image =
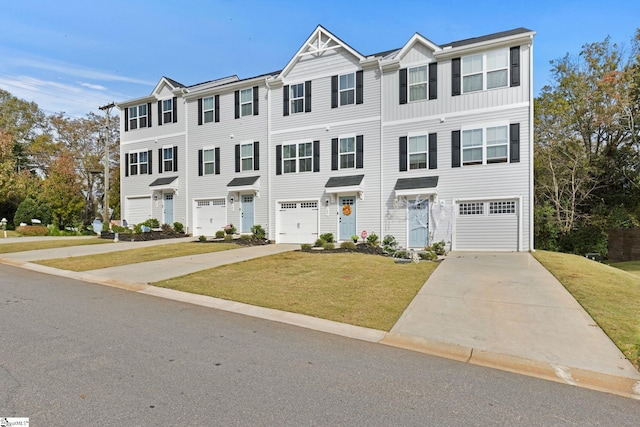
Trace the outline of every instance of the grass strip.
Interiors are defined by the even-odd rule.
[[[44,249],[49,249],[89,245],[113,243],[113,241],[105,239],[96,238],[94,239],[62,239],[48,240],[24,242],[8,243],[0,244],[0,253],[7,253],[20,252]]]

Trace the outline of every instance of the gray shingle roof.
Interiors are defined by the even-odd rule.
[[[365,175],[355,175],[353,176],[331,177],[325,185],[325,188],[339,187],[352,186],[360,185]]]
[[[424,177],[408,178],[398,179],[394,188],[394,190],[404,190],[426,188],[433,188],[437,187],[439,176],[433,176],[431,177]]]
[[[250,177],[243,177],[235,178],[227,184],[227,187],[231,187],[244,186],[252,185],[258,180],[259,176],[254,176]]]
[[[167,185],[173,182],[173,181],[177,179],[177,176],[173,177],[167,177],[159,178],[155,180],[150,184],[149,185],[150,187],[155,186],[160,186]]]

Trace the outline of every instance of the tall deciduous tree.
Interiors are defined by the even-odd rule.
[[[75,226],[79,224],[85,202],[85,199],[82,193],[82,186],[79,178],[75,171],[75,162],[72,154],[68,152],[63,152],[59,156],[50,169],[47,177],[43,183],[43,190],[41,196],[42,200],[49,204],[52,210],[54,224],[61,229],[70,226]]]

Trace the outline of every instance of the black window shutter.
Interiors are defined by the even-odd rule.
[[[161,126],[162,124],[163,117],[162,110],[162,101],[158,101],[157,103],[158,121],[158,126]]]
[[[147,115],[148,113],[147,122],[147,127],[152,127],[152,105],[149,101],[149,103],[147,103]]]
[[[289,114],[289,95],[290,89],[289,85],[285,85],[283,88],[283,116],[288,116]]]
[[[510,72],[510,86],[512,87],[520,85],[520,48],[521,47],[518,46],[510,48],[510,65],[511,63]]]
[[[177,101],[177,97],[173,97],[172,104],[173,109],[172,113],[173,117],[173,123],[176,123],[177,121],[177,113],[178,109],[177,105],[178,105]]]
[[[510,124],[510,163],[516,163],[520,162],[520,128],[519,123]]]
[[[452,150],[451,148],[452,156],[452,167],[460,167],[461,163],[461,156],[460,149],[461,151],[460,142],[460,132],[461,131],[457,130],[452,132]]]
[[[407,69],[405,68],[399,70],[399,104],[406,104],[407,102]]]
[[[214,100],[214,116],[215,116],[214,120],[216,123],[220,121],[219,100],[219,95],[215,95]]]
[[[153,168],[152,161],[152,150],[148,150],[148,167],[147,165],[148,174],[151,175],[152,173],[152,166]]]
[[[220,173],[220,148],[218,147],[217,146],[214,150],[214,170],[215,168],[214,174],[219,175]]]
[[[202,125],[203,123],[203,117],[202,119],[203,111],[203,102],[202,98],[200,98],[197,100],[198,108],[198,125]]]
[[[331,108],[337,108],[338,106],[338,76],[336,75],[331,77]]]
[[[363,135],[357,135],[356,138],[356,168],[363,168]]]
[[[126,153],[125,158],[125,177],[128,177],[129,175],[129,153]]]
[[[361,70],[356,72],[356,104],[362,104],[363,102],[363,71]]]
[[[239,90],[236,90],[234,94],[235,100],[234,98],[235,106],[235,119],[238,119],[240,116],[240,97]]]
[[[320,170],[320,142],[319,140],[315,140],[314,142],[313,140],[313,172],[319,172]]]
[[[163,152],[162,148],[159,148],[158,151],[158,155],[159,159],[158,164],[158,173],[162,173],[163,171],[163,162],[164,164]]]
[[[276,148],[276,175],[281,175],[282,173],[282,145],[277,145]]]
[[[199,150],[198,151],[198,176],[203,176],[203,150],[201,149]]]
[[[253,144],[253,154],[254,160],[253,158],[254,166],[254,170],[259,170],[259,142],[257,141],[256,140]]]
[[[428,163],[429,161],[428,169],[437,169],[437,133],[430,133],[428,136]]]
[[[407,163],[408,165],[407,158],[408,154],[407,145],[407,138],[406,136],[403,136],[399,137],[399,171],[402,172],[407,171]]]
[[[240,172],[240,146],[241,145],[237,144],[235,146],[235,170],[236,172]]]
[[[253,115],[258,115],[259,113],[259,88],[260,87],[257,86],[253,87]]]
[[[305,112],[311,112],[311,92],[312,94],[311,87],[311,81],[305,81],[305,98],[304,102],[305,106]]]
[[[437,99],[437,63],[435,62],[429,64],[428,69],[429,89],[428,87],[429,95],[429,100]]]
[[[332,154],[331,169],[334,170],[338,170],[338,138],[334,138],[331,140],[332,146]]]
[[[455,58],[451,60],[452,78],[452,96],[456,96],[461,94],[461,58]]]
[[[179,147],[175,146],[173,148],[173,172],[177,172],[178,170],[178,148]]]
[[[125,128],[125,132],[129,130],[129,125],[128,120],[129,122],[129,114],[128,116],[129,107],[125,108],[124,112]]]

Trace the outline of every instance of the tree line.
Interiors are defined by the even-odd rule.
[[[105,117],[90,113],[82,118],[70,118],[61,113],[46,115],[35,103],[21,100],[0,88],[0,217],[8,219],[10,229],[23,222],[30,224],[32,218],[41,220],[45,224],[51,224],[61,230],[66,228],[85,229],[95,218],[104,216],[104,169],[105,135],[109,131],[110,218],[120,218],[119,195],[119,119],[117,114],[113,117],[107,130]]]

